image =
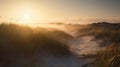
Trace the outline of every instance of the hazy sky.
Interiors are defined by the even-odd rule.
[[[50,20],[67,19],[72,19],[76,18],[85,19],[120,19],[120,0],[0,0],[0,16],[2,17],[17,18],[17,19],[22,17],[25,14],[30,14],[33,21],[34,20]]]

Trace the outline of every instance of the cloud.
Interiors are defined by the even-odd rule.
[[[64,19],[63,21],[66,23],[71,23],[75,24],[73,23],[77,24],[75,23],[82,24],[87,24],[100,22],[105,22],[116,23],[120,23],[120,19],[119,18],[117,19],[82,19],[76,18],[74,19]]]

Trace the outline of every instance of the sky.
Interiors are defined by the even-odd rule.
[[[100,20],[104,19],[105,21],[105,19],[110,20],[119,21],[120,17],[120,0],[0,0],[0,16],[4,18],[15,18],[15,19],[24,21],[29,18],[29,21],[37,21],[37,22],[39,21],[44,22],[44,21],[48,22],[53,21],[60,21],[62,20],[70,22],[71,21],[75,21],[79,22],[80,20],[83,21],[88,20],[86,21],[96,20]]]

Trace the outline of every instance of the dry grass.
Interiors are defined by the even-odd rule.
[[[104,49],[97,52],[96,57],[95,64],[94,62],[93,67],[120,67],[120,45],[118,44],[113,44]]]
[[[55,56],[61,56],[63,57],[69,55],[71,53],[69,49],[69,45],[68,47],[67,43],[61,41],[58,36],[66,35],[66,37],[70,37],[70,35],[68,35],[64,32],[57,30],[55,30],[56,32],[46,29],[42,28],[40,28],[36,30],[26,26],[22,26],[14,24],[6,24],[4,23],[0,24],[0,64],[6,65],[2,67],[4,67],[12,63],[12,62],[16,62],[18,58],[25,57],[27,58],[30,57],[40,54],[42,52],[47,52]]]

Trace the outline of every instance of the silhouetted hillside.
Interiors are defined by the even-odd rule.
[[[120,23],[115,23],[103,22],[97,22],[99,23],[95,23],[89,24],[95,27],[100,27],[112,29],[119,29],[120,27]]]
[[[56,29],[57,30],[51,30],[43,28],[39,28],[35,29],[25,26],[21,26],[14,24],[6,24],[2,23],[4,24],[0,24],[0,67],[10,67],[9,64],[10,66],[13,62],[14,64],[19,60],[17,59],[24,58],[32,58],[34,56],[39,55],[43,55],[40,53],[46,52],[44,53],[49,53],[55,56],[59,56],[64,57],[70,55],[68,54],[72,54],[71,53],[69,49],[69,46],[66,44],[68,43],[66,43],[61,40],[63,38],[61,37],[66,38],[70,38],[72,37],[64,32],[60,31]]]

